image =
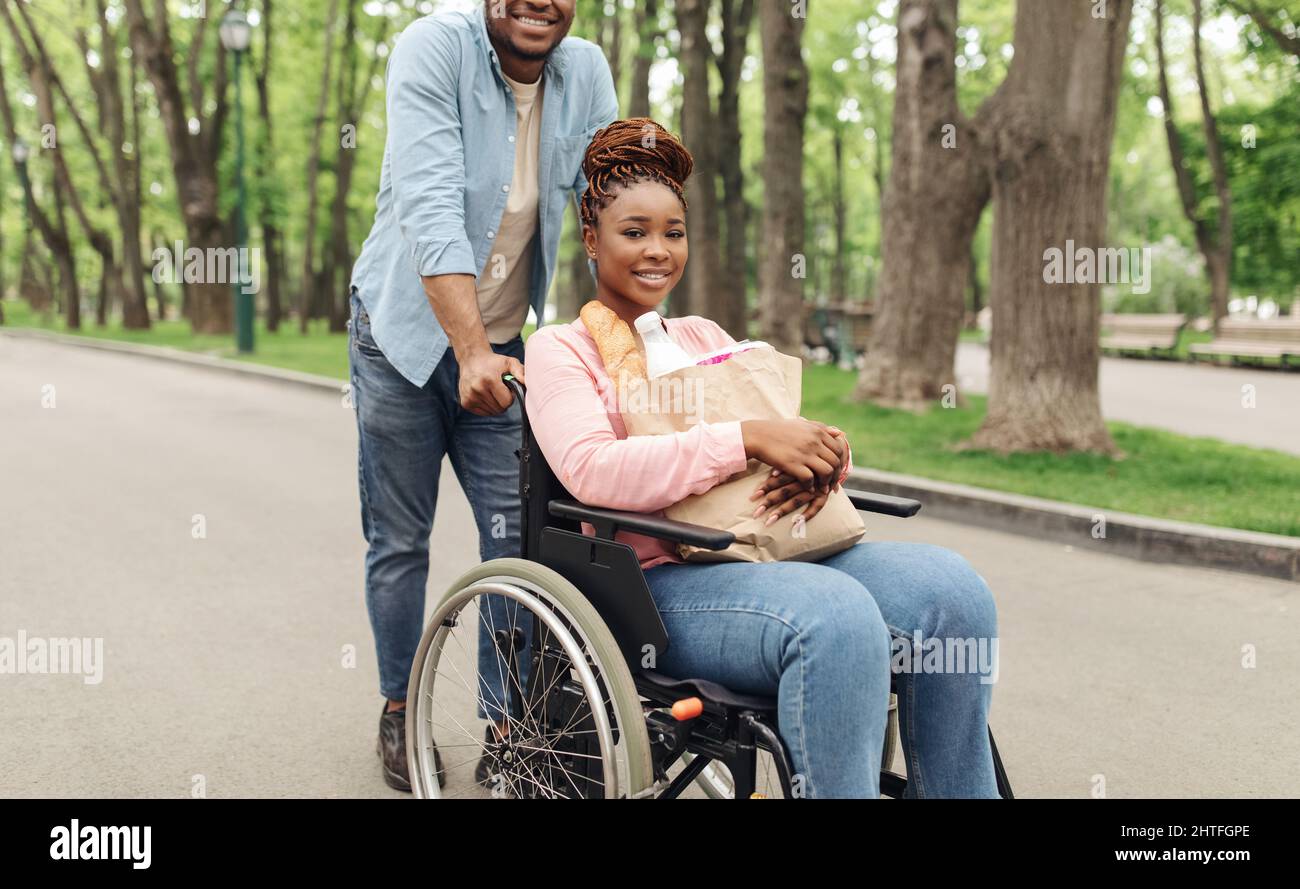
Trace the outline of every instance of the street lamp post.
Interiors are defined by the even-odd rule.
[[[219,29],[219,35],[224,48],[234,53],[235,60],[236,126],[237,142],[236,175],[238,194],[236,208],[236,238],[240,258],[239,267],[242,271],[247,253],[247,233],[245,213],[244,148],[244,130],[241,74],[243,57],[251,41],[251,25],[246,14],[241,10],[232,8],[224,16]],[[253,294],[249,292],[245,281],[237,280],[234,294],[237,349],[242,353],[251,353],[254,347],[253,315],[254,311]]]

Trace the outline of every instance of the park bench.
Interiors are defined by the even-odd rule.
[[[858,356],[866,353],[869,342],[875,308],[874,303],[869,302],[845,300],[832,306],[838,325],[837,337],[841,351],[846,351],[849,356]]]
[[[1152,356],[1173,357],[1181,330],[1186,325],[1186,317],[1181,314],[1104,314],[1101,321],[1103,333],[1100,345],[1103,350],[1124,353],[1140,353]]]
[[[1300,358],[1300,319],[1288,318],[1275,320],[1237,319],[1224,319],[1220,324],[1218,334],[1210,343],[1193,344],[1189,350],[1193,361],[1204,355],[1215,361],[1220,356],[1227,356],[1235,365],[1244,358],[1255,359],[1276,358],[1283,367],[1289,367],[1291,358]]]
[[[815,360],[824,360],[827,356],[832,363],[838,362],[839,346],[837,332],[839,325],[839,310],[831,306],[819,306],[806,302],[803,308],[803,344],[808,353],[812,354]]]

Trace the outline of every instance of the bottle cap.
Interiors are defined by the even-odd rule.
[[[643,333],[659,328],[661,324],[661,317],[658,312],[652,310],[637,317],[635,321],[635,326],[638,332]]]

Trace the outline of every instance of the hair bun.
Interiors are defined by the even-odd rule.
[[[596,132],[585,154],[582,167],[589,186],[582,200],[582,222],[594,226],[596,212],[611,200],[615,189],[641,181],[657,181],[669,187],[685,205],[684,186],[693,169],[693,160],[690,153],[678,138],[650,118],[629,118],[616,121]]]
[[[589,181],[598,174],[619,166],[639,165],[657,170],[681,190],[692,171],[693,159],[680,140],[651,118],[629,118],[613,122],[596,133],[584,156],[583,169]]]

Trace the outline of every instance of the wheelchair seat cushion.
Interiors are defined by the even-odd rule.
[[[679,698],[694,695],[706,700],[726,707],[767,712],[776,712],[778,702],[773,698],[736,693],[719,684],[703,679],[685,679],[679,680],[654,671],[644,670],[638,674],[638,678],[645,680],[667,695]]]

